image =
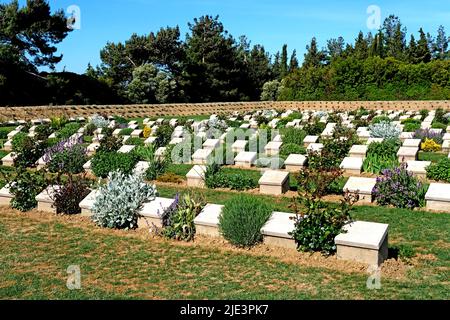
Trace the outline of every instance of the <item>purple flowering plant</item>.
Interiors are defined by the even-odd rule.
[[[417,207],[423,207],[425,203],[425,198],[426,188],[411,172],[407,170],[407,163],[402,163],[399,167],[392,169],[386,169],[382,171],[382,175],[377,178],[376,184],[372,192],[375,199],[380,205],[387,206],[391,205],[397,208],[404,208],[413,209]]]
[[[438,144],[442,145],[444,133],[438,133],[429,129],[418,129],[414,134],[414,139],[421,139],[423,143],[424,142],[426,138],[427,139],[433,140]]]
[[[83,166],[87,160],[87,150],[82,144],[82,137],[72,137],[67,139],[62,140],[53,146],[47,149],[43,157],[43,160],[50,172],[55,173],[59,172],[77,174],[83,172]]]

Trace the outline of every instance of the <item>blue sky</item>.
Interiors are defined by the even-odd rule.
[[[88,63],[95,65],[100,64],[99,51],[109,41],[123,41],[129,38],[132,33],[145,34],[165,26],[180,26],[183,38],[188,30],[187,23],[204,14],[218,15],[227,30],[236,38],[244,33],[253,44],[262,44],[271,53],[278,51],[285,42],[290,50],[297,49],[298,57],[302,60],[306,45],[313,36],[317,37],[320,45],[324,47],[327,39],[342,35],[347,42],[352,42],[360,30],[368,33],[367,20],[367,6],[374,5],[380,6],[382,19],[392,13],[398,15],[409,32],[416,33],[421,26],[434,35],[439,25],[443,24],[450,35],[450,0],[444,0],[322,0],[151,0],[50,0],[52,9],[67,8],[71,5],[77,5],[81,11],[81,29],[73,31],[59,46],[59,52],[64,55],[62,62],[57,66],[57,70],[66,70],[80,73],[84,72]],[[3,4],[9,0],[0,0]],[[22,5],[26,0],[19,0]]]

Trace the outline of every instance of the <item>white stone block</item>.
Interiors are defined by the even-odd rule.
[[[289,189],[289,172],[280,171],[276,170],[266,170],[260,180],[259,179],[260,191],[261,194],[280,195],[287,192]]]
[[[282,142],[278,142],[270,141],[265,147],[265,149],[266,155],[271,156],[279,155],[280,149],[283,143]]]
[[[419,148],[421,143],[421,139],[405,139],[403,143],[403,147],[412,147]]]
[[[186,175],[188,188],[189,187],[199,188],[203,188],[205,185],[205,173],[207,169],[206,166],[199,165],[195,165]]]
[[[292,236],[288,235],[295,229],[295,220],[296,215],[282,212],[274,212],[270,218],[261,230],[261,234],[263,235],[264,243],[270,246],[281,247],[293,249],[297,248],[295,241]]]
[[[305,155],[297,154],[290,154],[286,160],[285,161],[285,167],[287,171],[292,172],[296,172],[302,170],[305,165],[307,158]]]
[[[125,145],[123,146],[116,152],[121,153],[129,153],[135,149],[137,147],[133,145]]]
[[[196,234],[214,237],[220,237],[219,228],[219,222],[220,216],[224,207],[225,206],[213,204],[207,204],[198,216],[194,219],[194,223],[196,227]]]
[[[446,212],[450,213],[450,184],[442,183],[431,183],[429,188],[425,196],[426,204],[426,209],[433,211]]]
[[[257,153],[255,152],[248,152],[242,151],[235,157],[234,162],[235,160],[235,165],[241,167],[246,167],[248,168],[252,166],[256,161],[257,157]]]
[[[372,203],[372,192],[376,184],[376,178],[353,177],[350,177],[347,182],[343,189],[344,192],[348,191],[348,192],[353,194],[358,193],[360,198],[359,201],[362,203]]]
[[[208,163],[213,151],[212,149],[199,149],[192,155],[193,164],[208,164]]]
[[[363,166],[363,158],[357,157],[347,157],[340,163],[340,168],[344,170],[344,172],[348,175],[360,175],[362,166]]]

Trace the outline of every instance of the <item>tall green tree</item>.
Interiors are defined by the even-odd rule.
[[[194,23],[189,23],[190,33],[186,37],[186,61],[183,72],[185,92],[189,97],[192,102],[226,101],[239,100],[239,82],[240,66],[237,59],[237,52],[235,40],[228,33],[220,21],[218,16],[214,17],[209,15],[194,19]]]
[[[296,50],[294,49],[291,56],[289,66],[289,72],[292,72],[298,69],[299,67],[299,63],[297,57]]]
[[[450,39],[446,34],[444,26],[439,26],[439,27],[437,35],[433,52],[433,57],[436,59],[444,60],[445,59],[449,59],[450,57],[448,50],[449,48],[449,43]]]
[[[282,48],[282,50],[280,62],[281,76],[282,78],[286,76],[287,75],[289,66],[288,65],[288,55],[287,44],[284,44]]]
[[[325,60],[325,53],[322,51],[318,49],[317,41],[315,37],[313,37],[311,41],[310,45],[306,46],[306,48],[307,52],[305,53],[303,65],[304,68],[318,67],[322,65]]]
[[[419,31],[420,37],[417,43],[416,57],[417,61],[418,62],[424,62],[426,63],[431,61],[431,53],[429,47],[427,38],[425,33],[421,27]]]
[[[345,49],[345,41],[343,37],[339,37],[337,38],[329,39],[327,42],[327,49],[326,53],[328,62],[330,62],[338,57],[342,55]]]

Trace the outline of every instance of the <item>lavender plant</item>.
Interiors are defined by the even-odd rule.
[[[443,137],[444,133],[438,133],[429,129],[418,129],[420,130],[416,130],[414,134],[414,139],[421,139],[424,143],[426,139],[430,140],[434,140],[437,144],[442,145],[443,141]]]
[[[93,205],[92,210],[93,214],[92,219],[99,226],[108,228],[127,229],[136,229],[139,216],[139,212],[145,202],[154,200],[157,193],[156,187],[145,183],[142,175],[128,175],[116,170],[108,175],[108,183],[99,188],[99,193]]]
[[[377,181],[372,193],[378,204],[385,206],[387,205],[391,205],[398,208],[405,208],[412,209],[424,206],[426,189],[422,183],[407,170],[407,164],[403,163],[398,167],[394,169],[387,169],[382,171],[382,176],[378,177]]]
[[[384,121],[381,121],[381,122],[373,124],[369,126],[369,130],[371,133],[371,137],[374,138],[394,139],[398,139],[402,131],[399,126],[395,125],[395,124]]]
[[[68,174],[70,173],[75,174],[81,173],[83,170],[83,166],[87,160],[87,152],[86,148],[82,144],[82,138],[78,137],[74,137],[60,141],[55,145],[47,149],[43,157],[43,159],[49,171],[53,173],[60,172]]]

